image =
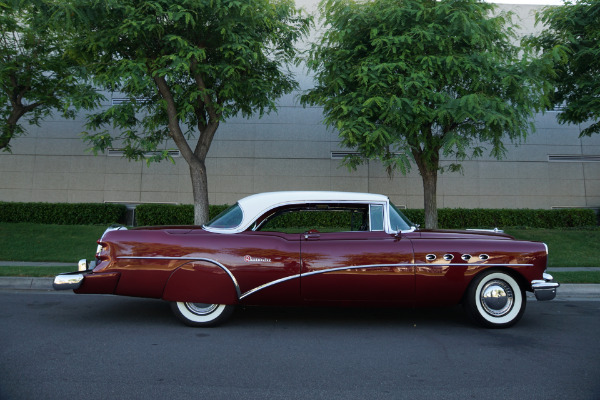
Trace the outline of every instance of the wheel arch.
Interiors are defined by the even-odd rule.
[[[507,266],[490,266],[490,267],[483,269],[473,276],[470,280],[469,284],[465,288],[461,299],[461,303],[465,303],[464,302],[471,286],[481,275],[494,271],[506,273],[514,279],[522,290],[523,291],[530,291],[530,284],[527,280],[519,271],[514,269]]]
[[[182,302],[226,304],[237,304],[239,301],[239,287],[235,278],[227,268],[216,261],[207,259],[200,259],[196,260],[192,260],[180,266],[172,272],[164,287],[162,299],[169,301]]]
[[[462,305],[470,319],[480,325],[487,328],[507,328],[512,326],[520,320],[526,310],[527,298],[523,284],[524,277],[513,269],[505,267],[494,267],[485,269],[474,276],[463,297]]]

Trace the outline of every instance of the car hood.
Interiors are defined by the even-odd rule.
[[[477,230],[441,230],[419,229],[414,232],[416,237],[426,239],[453,239],[494,240],[514,240],[514,237],[504,233],[491,231]]]

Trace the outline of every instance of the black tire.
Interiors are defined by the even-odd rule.
[[[209,327],[216,326],[226,321],[231,315],[234,309],[233,305],[212,304],[200,303],[178,302],[171,302],[171,308],[176,317],[186,325],[194,327]]]
[[[507,273],[499,270],[491,270],[482,273],[472,281],[467,290],[463,304],[467,314],[473,321],[487,328],[507,328],[514,325],[521,319],[526,307],[526,297],[524,292],[515,279]]]

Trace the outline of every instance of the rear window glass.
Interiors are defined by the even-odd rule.
[[[243,213],[238,203],[222,212],[209,222],[206,226],[211,228],[226,229],[231,229],[236,228],[242,223],[243,217]]]

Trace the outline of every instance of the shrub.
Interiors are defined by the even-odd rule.
[[[176,205],[154,204],[141,204],[136,207],[135,213],[136,225],[140,226],[171,225],[194,225],[194,205]],[[209,208],[209,219],[213,218],[230,206],[226,205],[211,205]]]
[[[123,223],[125,219],[126,209],[126,205],[116,204],[94,203],[30,203],[8,202],[0,202],[0,222],[24,222],[44,224],[71,225],[107,225],[115,223]]]
[[[538,228],[571,228],[597,225],[597,218],[593,210],[587,209],[562,209],[554,210],[532,209],[438,209],[439,226],[444,229],[523,227]],[[136,217],[137,225],[193,225],[193,205],[166,205],[146,204],[136,207]],[[323,227],[346,226],[350,217],[344,213],[298,213],[287,215],[281,220],[292,225],[311,225]],[[411,221],[424,227],[424,210],[420,209],[401,210]],[[210,218],[213,218],[228,207],[227,205],[210,205]]]
[[[593,210],[587,209],[562,209],[554,210],[532,209],[438,209],[439,227],[446,229],[522,227],[539,228],[573,228],[597,225],[597,217]],[[125,222],[126,206],[121,204],[89,203],[32,203],[0,202],[0,222],[25,222],[45,224],[72,225],[106,225]],[[192,225],[194,221],[193,216],[193,205],[142,204],[137,206],[135,211],[136,225]],[[343,213],[305,213],[285,216],[285,223],[326,227],[347,226],[351,217]],[[401,210],[411,221],[424,227],[424,210],[420,209]],[[210,214],[211,219],[229,207],[228,205],[210,205]],[[292,221],[293,217],[302,220]]]
[[[447,229],[521,227],[540,228],[570,228],[597,225],[597,218],[593,210],[587,209],[557,209],[553,210],[537,209],[438,209],[438,223],[441,228]],[[415,223],[423,225],[424,221],[424,210],[402,210],[409,219]]]

